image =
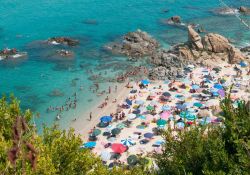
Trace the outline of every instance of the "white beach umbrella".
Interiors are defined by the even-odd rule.
[[[111,153],[107,151],[102,151],[100,156],[103,161],[107,161],[110,160],[111,157]]]

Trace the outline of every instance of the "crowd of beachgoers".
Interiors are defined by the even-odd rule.
[[[250,86],[250,71],[248,65],[242,63],[233,65],[225,63],[217,67],[205,67],[190,65],[186,65],[183,70],[184,76],[174,80],[168,81],[150,81],[146,79],[136,82],[131,82],[123,88],[129,88],[129,93],[120,101],[113,103],[117,106],[115,113],[107,113],[103,116],[95,116],[100,118],[99,123],[94,123],[91,130],[87,133],[80,133],[83,137],[85,142],[82,147],[91,149],[96,155],[100,156],[104,163],[111,167],[120,164],[136,164],[139,156],[149,157],[152,153],[161,153],[163,141],[161,134],[161,130],[170,129],[174,137],[178,138],[178,133],[187,130],[191,127],[207,125],[219,125],[223,126],[224,119],[220,114],[220,102],[229,92],[231,88],[231,98],[236,106],[239,99],[249,100],[250,96],[248,87]],[[115,99],[106,99],[107,102]],[[148,158],[150,163],[154,162]]]

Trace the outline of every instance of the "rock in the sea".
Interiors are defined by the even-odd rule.
[[[58,89],[55,89],[49,93],[48,96],[53,97],[59,97],[64,96],[64,93],[62,92]]]
[[[125,35],[121,43],[112,43],[106,46],[106,49],[111,51],[112,53],[116,54],[120,54],[128,56],[134,58],[139,58],[145,56],[150,55],[159,47],[159,43],[147,33],[140,30],[135,31],[137,32],[131,32]]]
[[[70,46],[75,46],[79,44],[79,41],[68,37],[51,37],[53,38],[49,38],[48,41],[50,43],[55,45],[62,44]]]
[[[203,46],[201,38],[199,34],[190,26],[188,26],[188,41],[190,42],[191,46],[192,47],[198,50],[202,50],[203,48]]]
[[[206,35],[203,39],[203,45],[205,49],[206,50],[217,53],[220,53],[228,51],[228,50],[231,46],[229,40],[226,38],[218,34],[210,33]]]
[[[167,20],[169,24],[180,24],[181,22],[181,17],[179,16],[173,16]]]
[[[242,13],[246,14],[250,14],[250,8],[242,6],[240,7],[239,8],[239,12]]]

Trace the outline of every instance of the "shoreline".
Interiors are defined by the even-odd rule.
[[[122,83],[118,83],[120,84],[114,83],[114,85],[117,85],[117,92],[114,92],[110,94],[104,94],[100,100],[105,101],[104,100],[107,95],[109,98],[108,105],[103,108],[98,108],[98,107],[101,103],[101,101],[97,104],[93,105],[89,110],[81,114],[81,115],[76,121],[72,122],[68,128],[74,128],[76,134],[80,136],[83,141],[87,141],[89,133],[89,131],[99,123],[100,117],[107,115],[111,113],[115,113],[117,108],[117,105],[124,101],[124,100],[131,89],[124,86],[128,83],[126,82]],[[92,112],[92,118],[90,122],[88,115],[89,117],[90,112]],[[116,103],[112,103],[112,102],[115,98],[117,101]]]

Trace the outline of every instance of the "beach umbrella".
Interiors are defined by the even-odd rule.
[[[117,128],[122,129],[126,127],[127,126],[123,123],[120,123],[116,125]]]
[[[185,126],[184,122],[177,122],[176,125],[178,129],[183,129]]]
[[[136,165],[138,162],[139,161],[136,155],[130,155],[127,159],[127,163],[132,166]]]
[[[149,105],[145,108],[150,111],[154,110],[154,107]]]
[[[200,86],[195,84],[193,86],[192,84],[192,89],[196,90],[200,88]]]
[[[146,85],[150,84],[150,81],[145,79],[140,82],[144,85]]]
[[[112,148],[113,152],[121,154],[122,153],[126,151],[127,149],[127,147],[120,143],[115,143],[111,145],[111,150]]]
[[[225,97],[225,91],[223,89],[219,89],[221,90],[218,90],[218,94],[222,97]]]
[[[210,94],[210,92],[208,90],[204,89],[203,88],[202,93],[208,95],[206,94]]]
[[[136,128],[139,129],[145,129],[147,127],[144,125],[137,125]]]
[[[156,145],[161,145],[165,143],[163,140],[158,140],[153,144]]]
[[[171,114],[172,113],[168,111],[167,113],[166,111],[164,112],[160,115],[162,117],[160,118],[167,119],[168,119]]]
[[[97,136],[101,134],[101,130],[97,129],[94,129],[92,133],[90,134],[93,136]]]
[[[153,138],[154,134],[152,133],[145,133],[144,136],[146,138],[151,138],[149,139]]]
[[[130,114],[129,113],[128,118],[129,120],[133,120],[137,117],[136,114],[132,114],[134,113]]]
[[[127,104],[131,106],[132,105],[132,101],[128,99],[125,100]]]
[[[164,92],[162,95],[166,97],[170,97],[172,95],[168,92]]]
[[[130,146],[134,145],[134,141],[133,141],[130,139],[124,139],[120,141],[122,142],[121,143],[126,146]]]
[[[120,133],[122,131],[118,128],[115,128],[111,130],[111,133],[114,135],[116,135]]]
[[[96,146],[96,142],[91,142],[93,141],[85,143],[84,144],[84,148],[94,148]]]
[[[110,116],[104,116],[100,118],[101,122],[102,122],[106,123],[111,121],[112,119],[112,117]]]
[[[162,108],[162,111],[167,111],[171,110],[171,107],[169,106],[162,106],[161,110]]]
[[[141,111],[138,109],[136,110],[135,110],[131,113],[136,114],[140,114]]]
[[[142,105],[144,104],[144,101],[142,100],[137,100],[136,99],[135,104]]]
[[[159,103],[158,102],[154,100],[155,101],[151,101],[150,104],[150,106],[157,106]]]
[[[216,89],[223,89],[223,86],[220,84],[214,84],[213,88],[214,87]]]
[[[193,103],[191,102],[185,102],[184,105],[188,108],[192,107],[193,105]]]
[[[193,104],[194,106],[199,108],[203,106],[201,103],[197,102],[196,102]]]
[[[89,141],[96,141],[97,139],[97,137],[92,135],[89,136]]]
[[[106,161],[110,160],[111,156],[111,153],[107,151],[102,151],[100,156],[102,160],[102,161]]]
[[[167,121],[162,119],[158,119],[160,120],[157,120],[157,124],[158,126],[162,126],[166,125]]]
[[[241,68],[242,67],[247,67],[248,64],[246,62],[242,61],[240,63]]]
[[[176,108],[182,110],[184,110],[188,107],[184,104],[178,104],[177,103]]]
[[[137,92],[138,91],[134,89],[129,92],[133,94]]]
[[[112,134],[109,132],[103,132],[103,136],[110,136]]]
[[[142,120],[146,120],[146,116],[141,115],[141,116],[138,117]]]
[[[100,122],[97,126],[101,128],[104,128],[108,126],[110,124],[108,123]]]

